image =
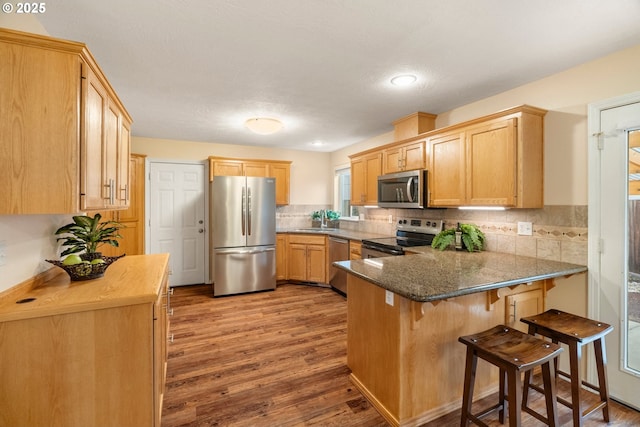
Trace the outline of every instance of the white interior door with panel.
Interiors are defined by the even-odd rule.
[[[170,286],[176,286],[205,283],[206,259],[208,255],[205,244],[206,240],[206,216],[205,165],[200,163],[174,163],[155,161],[149,161],[149,206],[147,220],[149,240],[149,253],[170,253]]]
[[[640,218],[636,217],[639,210],[632,209],[637,199],[630,194],[632,174],[629,165],[635,151],[630,141],[640,130],[640,92],[629,95],[589,105],[589,214],[589,317],[614,325],[614,330],[606,338],[610,395],[614,398],[636,408],[640,408],[640,317],[640,301],[637,297],[640,291],[633,282],[639,277],[637,241],[631,236],[637,233]],[[594,368],[590,362],[590,374],[593,379]]]

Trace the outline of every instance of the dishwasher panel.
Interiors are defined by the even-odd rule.
[[[329,237],[329,255],[330,265],[329,282],[332,288],[338,292],[346,296],[347,290],[347,272],[341,269],[339,269],[333,266],[333,262],[349,260],[349,241],[347,240],[334,237]]]

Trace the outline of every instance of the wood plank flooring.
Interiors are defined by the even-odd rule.
[[[204,285],[175,288],[171,303],[175,313],[170,319],[170,330],[174,335],[174,343],[169,345],[169,359],[162,422],[162,427],[198,426],[387,426],[386,422],[350,382],[346,358],[346,299],[329,289],[302,285],[287,284],[278,286],[276,291],[216,298],[211,298],[211,287]],[[617,426],[640,426],[640,413],[617,404],[611,409]],[[429,423],[423,427],[459,425],[459,410]],[[560,407],[561,424],[571,426],[569,410]],[[586,427],[607,425],[595,414],[585,423]],[[524,413],[523,426],[539,426],[540,422]],[[486,419],[490,426],[500,426],[495,415]],[[543,408],[544,400],[534,398],[534,408]]]

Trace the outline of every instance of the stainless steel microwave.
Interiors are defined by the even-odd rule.
[[[384,175],[378,177],[378,206],[389,208],[425,208],[427,203],[427,171],[423,170],[414,170]]]

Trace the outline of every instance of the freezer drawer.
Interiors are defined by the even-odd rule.
[[[216,249],[214,255],[214,296],[219,296],[266,290],[274,290],[276,286],[275,259],[275,246],[227,249]]]

